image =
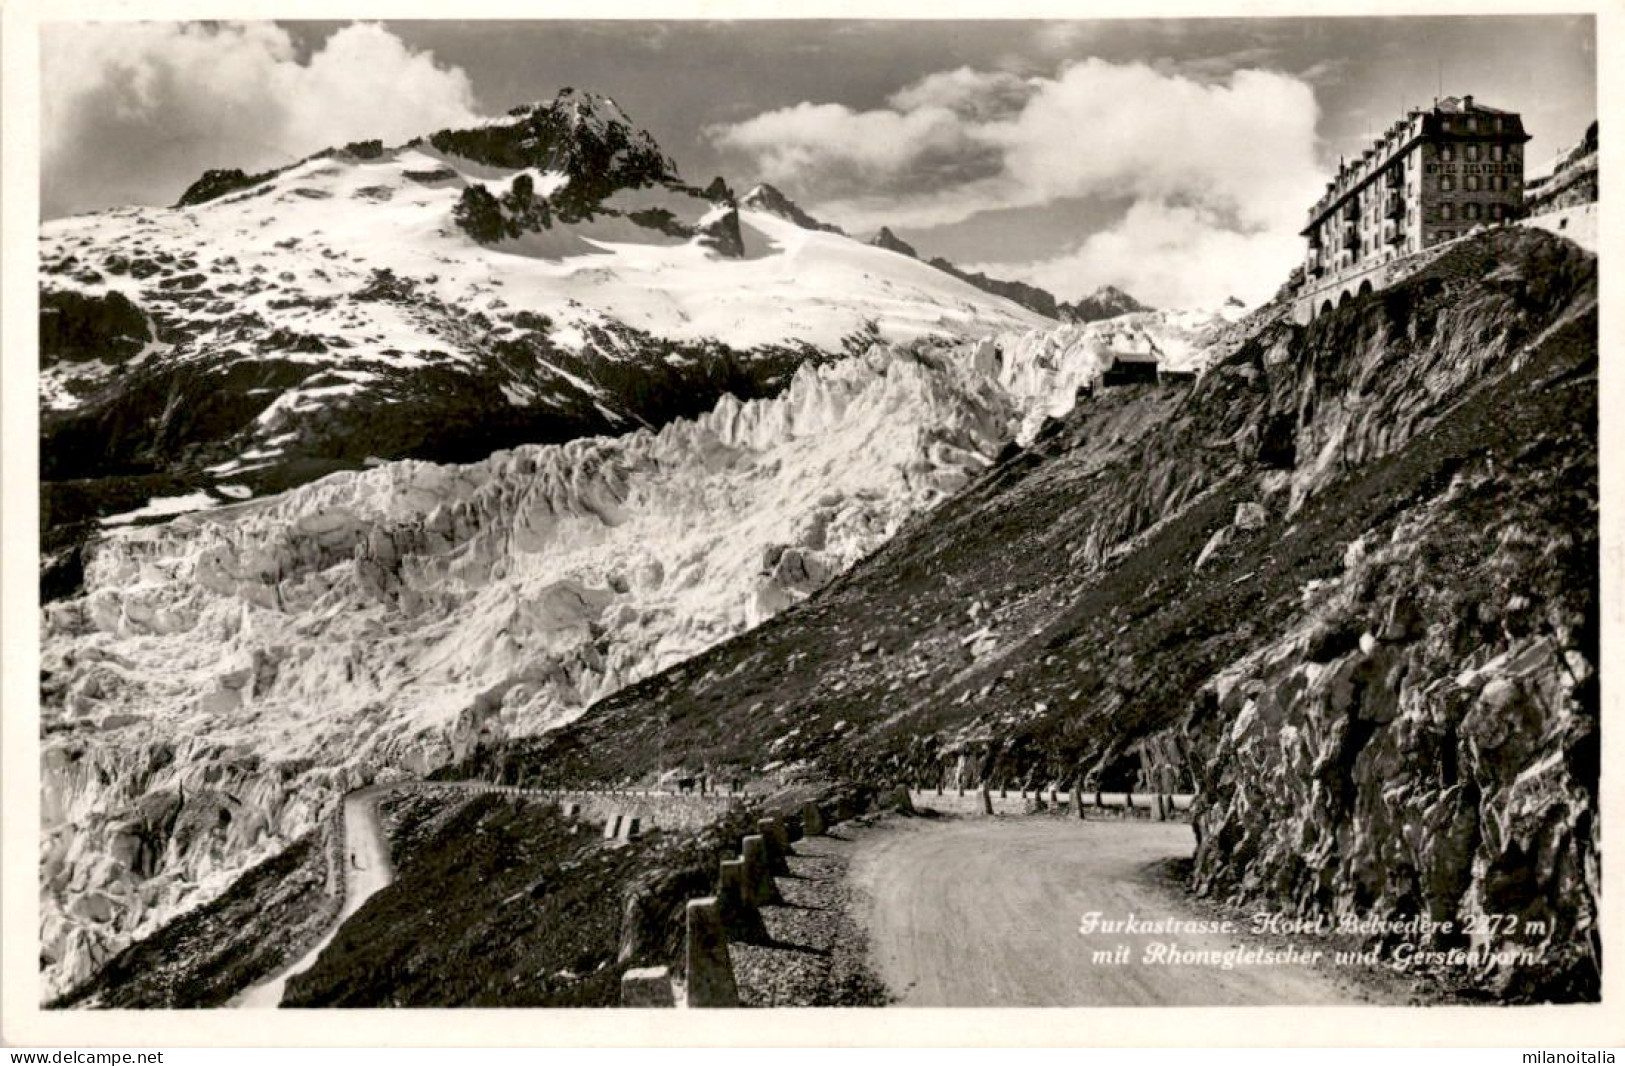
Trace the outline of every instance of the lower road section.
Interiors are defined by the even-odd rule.
[[[344,847],[345,903],[326,936],[302,957],[280,973],[244,993],[231,1005],[250,1008],[279,1006],[288,979],[313,965],[321,953],[331,942],[344,922],[372,896],[391,882],[393,872],[379,816],[378,801],[382,789],[366,788],[346,794],[343,799],[345,836]]]
[[[1193,839],[1190,825],[1152,822],[977,818],[905,821],[861,844],[851,872],[864,897],[874,966],[903,1005],[938,1006],[1244,1005],[1353,1003],[1367,1000],[1328,957],[1317,963],[1283,961],[1287,948],[1313,950],[1313,944],[1263,943],[1242,930],[1228,935],[1201,927],[1217,924],[1155,875],[1159,862],[1192,854]],[[1086,915],[1093,915],[1094,932],[1080,933]],[[1107,927],[1132,920],[1136,931]]]

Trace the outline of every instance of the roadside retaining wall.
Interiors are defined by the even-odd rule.
[[[1082,796],[1084,817],[1091,819],[1156,818],[1156,794],[1133,793],[1131,808],[1128,794],[1120,792],[1100,793],[1098,806],[1095,792],[1084,792]],[[1065,789],[1055,789],[1056,802],[1051,802],[1051,790],[1029,791],[1024,795],[1013,789],[1001,796],[998,790],[989,791],[988,799],[994,815],[1021,815],[1053,812],[1057,805],[1064,811],[1070,811],[1070,791]],[[977,816],[985,816],[981,791],[968,789],[961,795],[956,788],[946,788],[940,796],[934,789],[910,789],[910,799],[917,809],[931,808],[941,812]],[[1188,794],[1175,794],[1165,798],[1172,802],[1165,806],[1168,820],[1189,821],[1192,796]],[[1046,809],[1037,809],[1034,797],[1041,797]]]
[[[412,787],[452,789],[469,793],[513,795],[562,804],[579,803],[578,818],[586,822],[603,823],[618,815],[624,819],[637,818],[641,830],[656,828],[675,830],[698,829],[717,821],[745,800],[742,796],[672,792],[653,790],[565,791],[524,788],[477,782],[416,782]]]

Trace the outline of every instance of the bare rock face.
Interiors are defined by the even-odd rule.
[[[107,536],[88,557],[83,595],[47,606],[44,616],[42,926],[48,992],[60,992],[133,939],[224,889],[232,877],[313,828],[343,791],[390,775],[421,775],[502,738],[539,733],[569,721],[595,700],[746,629],[810,595],[986,464],[1015,426],[1015,408],[992,378],[957,363],[877,346],[861,357],[800,370],[778,398],[744,403],[729,396],[704,416],[618,437],[518,448],[465,467],[408,461],[334,475],[279,496]]]
[[[1395,960],[1411,950],[1468,952],[1467,961],[1426,966],[1510,1001],[1591,998],[1599,986],[1597,781],[1599,765],[1596,564],[1596,448],[1585,412],[1553,414],[1570,401],[1525,380],[1530,407],[1517,424],[1452,429],[1450,480],[1422,502],[1403,506],[1345,548],[1342,573],[1313,581],[1290,628],[1217,674],[1203,690],[1183,729],[1198,787],[1195,884],[1201,892],[1312,916],[1400,920],[1418,915],[1451,926],[1426,936],[1379,934],[1374,937]],[[1421,316],[1416,306],[1333,320],[1349,358],[1336,366],[1315,356],[1290,392],[1301,411],[1289,497],[1294,510],[1334,481],[1430,431],[1457,397],[1533,355],[1484,338],[1518,339],[1524,324],[1492,291],[1480,301],[1460,301],[1437,313],[1426,359],[1395,359],[1411,343],[1387,316]],[[1521,461],[1509,470],[1467,440],[1517,432]],[[1546,371],[1545,380],[1586,379],[1583,365]],[[1530,261],[1515,253],[1503,269],[1513,273]]]

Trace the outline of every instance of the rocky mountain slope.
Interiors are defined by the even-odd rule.
[[[471,462],[504,447],[653,428],[709,410],[723,394],[745,399],[777,394],[801,364],[841,357],[878,339],[900,341],[1044,326],[1044,319],[936,271],[829,232],[806,230],[754,205],[742,210],[721,178],[702,188],[685,183],[657,145],[606,98],[567,90],[549,104],[526,106],[476,128],[440,131],[397,147],[360,141],[266,174],[210,171],[168,209],[126,208],[53,221],[41,228],[42,467],[48,597],[74,590],[84,562],[78,549],[103,521],[201,509],[282,490],[330,472],[397,458]]]
[[[1122,788],[1144,773],[1170,773],[1197,792],[1195,886],[1205,893],[1309,916],[1428,917],[1457,923],[1421,948],[1527,951],[1517,962],[1436,963],[1445,977],[1503,999],[1594,999],[1598,988],[1598,632],[1595,258],[1541,231],[1506,229],[1462,241],[1408,280],[1305,327],[1255,315],[1251,335],[1192,384],[1102,389],[817,594],[751,632],[609,697],[564,730],[477,747],[457,772],[531,784],[635,779],[657,766],[746,766],[772,773]]]

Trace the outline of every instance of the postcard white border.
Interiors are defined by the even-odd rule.
[[[1625,1042],[1625,960],[1618,890],[1607,892],[1603,913],[1605,972],[1602,1005],[1534,1007],[1443,1007],[740,1010],[721,1012],[595,1010],[41,1011],[37,996],[38,696],[37,278],[39,103],[37,27],[42,20],[444,18],[447,8],[419,0],[143,0],[22,1],[6,5],[1,33],[4,118],[0,335],[0,678],[3,768],[3,965],[0,969],[0,1045],[53,1047],[334,1046],[840,1046],[1387,1045],[1536,1047],[1617,1046]],[[808,0],[772,6],[738,0],[597,0],[590,4],[465,0],[454,8],[456,18],[1097,18],[1382,15],[1592,14],[1596,16],[1601,138],[1603,281],[1601,388],[1603,663],[1618,662],[1622,597],[1621,480],[1621,275],[1610,258],[1622,245],[1617,203],[1625,159],[1619,102],[1625,99],[1625,0],[1559,4],[1510,0],[1330,3],[1280,0],[1158,0],[1130,5],[1074,0],[1023,0],[1017,14],[995,0]],[[1619,688],[1604,669],[1603,809],[1605,885],[1617,881],[1624,755]]]

